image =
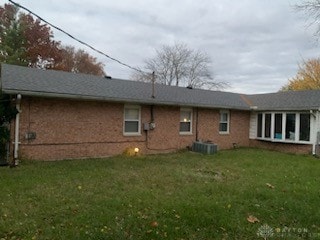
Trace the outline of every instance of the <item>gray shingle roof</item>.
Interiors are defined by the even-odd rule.
[[[2,92],[10,94],[19,94],[33,96],[59,97],[83,99],[91,99],[124,102],[171,105],[186,106],[192,106],[216,108],[229,108],[249,110],[248,105],[242,101],[239,94],[196,89],[191,89],[155,84],[155,98],[152,98],[152,84],[148,83],[125,80],[111,79],[83,74],[76,74],[67,72],[50,70],[45,70],[2,64],[1,78],[2,82]]]
[[[307,90],[305,91],[292,91],[263,94],[249,95],[247,96],[251,101],[253,105],[258,107],[258,110],[308,110],[313,109],[311,110],[316,110],[320,109],[320,90]]]
[[[196,89],[189,89],[181,87],[168,86],[155,84],[155,98],[151,98],[152,92],[152,84],[148,83],[116,79],[111,79],[83,74],[77,74],[52,70],[43,70],[5,64],[1,64],[1,84],[2,92],[9,94],[20,94],[28,96],[58,97],[91,100],[97,100],[134,103],[156,104],[167,105],[231,109],[250,110],[252,106],[256,106],[258,110],[300,110],[319,109],[320,105],[320,90],[309,91],[283,92],[266,94],[244,95],[234,93]]]

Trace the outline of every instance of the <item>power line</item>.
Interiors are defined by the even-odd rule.
[[[7,0],[16,6],[23,9],[36,17],[50,26],[55,29],[63,33],[71,38],[76,41],[98,53],[108,58],[113,61],[117,62],[117,63],[122,65],[126,67],[141,73],[144,74],[146,74],[147,73],[135,67],[133,67],[117,59],[112,57],[105,53],[97,49],[91,45],[75,37],[69,33],[58,27],[52,24],[38,15],[27,8],[11,0]]]

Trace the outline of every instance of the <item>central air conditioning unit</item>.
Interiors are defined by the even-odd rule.
[[[193,142],[192,149],[192,151],[201,153],[206,154],[212,154],[217,153],[218,149],[218,146],[215,144],[211,143],[197,142]]]

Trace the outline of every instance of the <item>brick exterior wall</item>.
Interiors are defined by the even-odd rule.
[[[275,143],[261,140],[250,140],[250,147],[261,148],[276,151],[289,153],[300,154],[312,154],[312,145],[310,144],[301,144],[283,143],[279,142]]]
[[[220,114],[220,110],[199,109],[198,116],[198,128],[199,130],[198,139],[204,141],[211,141],[216,144],[217,144],[219,149],[229,149],[233,147],[235,143],[238,147],[245,147],[249,146],[249,131],[250,117],[250,113],[243,111],[230,110],[230,119],[229,134],[223,134],[219,133]]]
[[[219,110],[211,109],[193,108],[192,135],[179,135],[180,107],[170,106],[153,106],[154,121],[156,126],[154,130],[143,131],[143,123],[151,122],[151,105],[141,105],[141,136],[123,136],[124,104],[120,103],[41,98],[30,98],[24,97],[21,104],[20,127],[20,149],[19,154],[20,158],[46,160],[51,160],[75,158],[102,157],[124,153],[127,149],[139,148],[142,154],[154,153],[171,152],[191,146],[193,141],[197,138],[204,141],[208,140],[218,144],[219,149],[225,149],[232,148],[234,142],[239,146],[249,146],[249,124],[250,112],[230,110],[230,134],[219,134],[219,121],[220,117]],[[36,138],[32,140],[25,138],[28,132],[36,132]]]

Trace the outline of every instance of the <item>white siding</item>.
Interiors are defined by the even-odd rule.
[[[316,133],[315,139],[317,139],[317,133],[320,132],[320,111],[317,111],[316,114],[315,129],[314,127],[315,131],[315,135]],[[319,144],[320,144],[320,142],[316,143]]]
[[[253,113],[253,111],[250,116],[250,121],[249,136],[250,139],[256,139],[257,135],[257,113]]]
[[[317,122],[316,131],[319,132],[320,130],[320,111],[317,111]]]
[[[310,115],[310,139],[311,143],[315,143],[317,140],[317,134],[320,130],[320,112],[318,111],[311,114]]]
[[[320,154],[320,146],[319,148],[320,143],[319,139],[318,134],[320,131],[320,112],[319,110],[315,112],[313,113],[315,114],[311,114],[311,119],[312,119],[310,124],[311,126],[311,134],[310,139],[313,144],[313,148],[312,153],[317,155],[318,157]]]

